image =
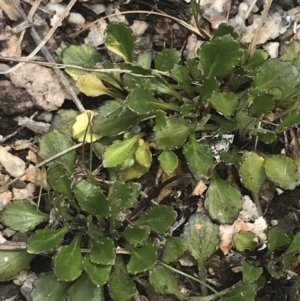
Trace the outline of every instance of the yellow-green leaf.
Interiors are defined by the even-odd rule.
[[[88,96],[96,97],[102,95],[108,95],[110,94],[109,90],[105,87],[101,80],[94,74],[86,73],[88,74],[80,75],[78,78],[76,85],[79,89],[82,92]]]
[[[87,143],[93,142],[101,138],[101,136],[96,134],[92,134],[90,128],[91,130],[91,121],[95,114],[96,113],[90,110],[87,110],[82,113],[76,117],[76,121],[73,126],[73,138],[77,139],[80,142],[84,142],[82,141],[89,142]]]
[[[135,158],[138,163],[147,168],[150,168],[152,161],[152,154],[149,148],[149,143],[145,141],[142,139],[141,138],[139,142],[139,146],[137,149],[135,153]]]

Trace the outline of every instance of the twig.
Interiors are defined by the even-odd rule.
[[[73,101],[77,107],[81,112],[85,111],[85,109],[74,91],[71,86],[64,74],[54,65],[53,69],[57,75],[60,79],[65,88],[69,93],[72,97]],[[52,31],[50,30],[47,36],[42,40],[37,32],[33,26],[30,27],[31,34],[33,38],[38,46],[42,45],[41,50],[48,62],[50,62],[54,64],[56,63],[52,56],[48,50],[44,45],[43,43],[45,39],[49,34]],[[19,4],[16,0],[13,0],[16,7],[24,20],[25,21],[31,21],[34,12],[41,0],[37,0],[31,10],[28,17],[26,15],[23,10]],[[66,16],[68,12],[67,7],[62,16]],[[26,58],[30,59],[28,58],[36,51],[34,51]],[[75,3],[76,0],[72,0],[70,3],[73,1]],[[52,29],[55,28],[54,26]],[[5,72],[9,72],[9,69],[8,71]],[[54,25],[57,26],[57,24]]]
[[[66,8],[64,14],[61,15],[56,23],[50,30],[39,45],[27,56],[27,59],[28,61],[34,57],[41,49],[47,42],[51,37],[55,31],[59,26],[59,25],[62,21],[64,19],[65,15],[67,15],[76,1],[77,0],[71,0],[67,7]],[[12,72],[17,70],[19,68],[25,63],[23,61],[15,66],[7,70],[0,72],[0,74],[8,74]]]
[[[84,144],[81,142],[51,157],[36,165],[32,168],[29,169],[25,172],[8,183],[4,185],[0,188],[0,192],[2,192],[6,189],[12,184],[19,180],[26,175],[32,172],[36,169],[44,165],[61,156],[65,154],[82,146]]]
[[[20,130],[24,128],[24,126],[20,126],[17,130],[13,132],[13,133],[6,136],[1,139],[0,140],[0,144],[4,143],[7,140],[11,138],[17,134]],[[34,114],[29,117],[30,120],[31,118],[31,120],[36,116],[38,112],[35,112]]]

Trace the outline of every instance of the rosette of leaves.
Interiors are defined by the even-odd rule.
[[[132,279],[133,275],[152,270],[157,264],[157,251],[161,246],[157,246],[150,232],[153,231],[163,237],[176,219],[176,213],[170,206],[160,205],[150,208],[147,214],[126,226],[120,219],[120,215],[135,204],[139,196],[140,184],[132,182],[125,183],[117,181],[106,190],[95,184],[95,179],[83,179],[71,182],[74,175],[74,150],[57,159],[50,165],[47,171],[47,180],[51,189],[55,192],[56,196],[53,201],[52,208],[56,213],[56,220],[51,222],[48,214],[38,209],[36,205],[28,200],[17,200],[6,206],[0,215],[2,223],[14,230],[30,234],[27,243],[27,251],[0,251],[1,264],[0,269],[0,280],[6,280],[14,276],[28,265],[33,258],[39,254],[45,254],[53,258],[53,272],[47,271],[37,279],[32,295],[34,301],[39,300],[59,300],[76,300],[88,292],[90,300],[104,300],[103,291],[103,286],[108,284],[108,291],[115,300],[129,300],[136,292],[135,284]],[[48,159],[61,148],[73,146],[68,136],[57,131],[51,131],[44,135],[41,141],[39,154],[42,159]],[[164,255],[170,260],[175,261],[184,251],[184,247],[176,256],[172,255],[172,250],[168,248]],[[125,263],[122,253],[131,255]],[[51,282],[51,293],[48,288]],[[118,248],[124,251],[118,253]]]
[[[199,180],[213,168],[214,154],[208,146],[199,142],[202,132],[212,132],[216,134],[235,133],[240,143],[254,138],[265,144],[270,144],[284,131],[298,124],[300,120],[298,101],[299,54],[286,49],[281,58],[268,60],[265,51],[256,50],[250,59],[242,48],[232,27],[222,24],[215,32],[211,40],[202,44],[197,53],[197,57],[182,63],[180,52],[175,49],[166,49],[156,54],[153,64],[146,53],[133,62],[134,38],[131,30],[123,24],[110,23],[105,34],[105,44],[108,49],[121,57],[124,61],[118,65],[104,62],[96,49],[83,45],[67,47],[61,54],[62,62],[68,65],[66,71],[75,81],[80,91],[92,97],[105,95],[109,98],[95,110],[81,113],[73,110],[60,111],[55,117],[49,133],[43,135],[40,146],[40,158],[47,159],[73,146],[75,140],[91,143],[91,149],[100,159],[114,183],[106,190],[92,177],[77,181],[74,172],[75,150],[71,151],[54,160],[47,171],[49,185],[58,194],[53,203],[53,208],[57,211],[58,221],[44,229],[40,224],[48,222],[49,215],[39,210],[28,200],[18,200],[7,206],[0,216],[3,223],[13,229],[23,232],[33,231],[38,224],[42,228],[36,231],[28,238],[28,252],[1,253],[2,258],[9,258],[1,267],[3,280],[10,278],[29,264],[35,254],[46,253],[53,255],[54,271],[41,276],[36,284],[34,300],[47,300],[43,293],[47,282],[56,283],[54,291],[60,301],[69,293],[69,300],[75,300],[84,291],[92,292],[88,299],[103,299],[102,285],[106,285],[115,300],[129,300],[136,291],[131,275],[152,269],[151,280],[157,291],[174,294],[180,299],[184,298],[179,291],[165,289],[177,286],[175,277],[160,267],[152,270],[156,263],[157,249],[149,231],[164,234],[175,220],[175,214],[171,207],[161,205],[152,208],[146,215],[124,229],[119,218],[122,211],[132,207],[138,198],[140,186],[130,181],[145,174],[151,168],[153,149],[158,156],[158,160],[165,173],[170,174],[178,167],[180,157],[184,158],[193,176]],[[286,189],[293,189],[299,182],[298,161],[283,155],[272,155],[250,151],[241,155],[220,153],[222,160],[226,163],[239,163],[239,172],[243,185],[251,192],[258,208],[260,189],[267,179]],[[195,223],[199,221],[207,226],[213,237],[214,247],[217,240],[212,223],[229,224],[235,219],[240,209],[240,193],[213,171],[205,205],[211,219],[197,215],[192,216],[186,226],[184,235],[187,245],[180,245],[180,250],[188,249],[198,262],[200,277],[204,278],[204,262],[213,250],[203,256],[199,253]],[[123,257],[115,251],[118,246],[123,247],[131,256],[128,262],[124,262]],[[176,256],[166,251],[163,256],[168,263],[180,257],[181,251]],[[171,250],[170,245],[179,243],[168,237],[165,250]],[[273,123],[268,122],[267,115],[278,111]],[[232,201],[231,209],[225,209],[226,202]],[[245,293],[244,286],[232,290]],[[118,288],[124,289],[124,294],[118,295]],[[167,278],[173,280],[160,287]]]
[[[268,60],[265,52],[257,49],[251,58],[247,60],[247,51],[243,50],[237,41],[238,36],[230,26],[221,23],[210,41],[204,43],[198,50],[197,57],[181,63],[181,53],[174,49],[165,49],[157,54],[154,59],[154,70],[150,68],[151,62],[146,54],[140,56],[137,61],[133,62],[134,37],[130,29],[123,24],[110,23],[105,34],[105,44],[108,49],[121,57],[125,62],[115,65],[104,62],[96,50],[85,45],[71,46],[62,51],[62,62],[68,64],[67,73],[75,79],[80,90],[90,96],[108,95],[110,99],[93,111],[80,114],[74,111],[59,112],[51,127],[69,134],[80,141],[92,142],[93,150],[103,161],[103,166],[109,169],[111,174],[119,180],[126,181],[140,177],[148,171],[152,164],[152,148],[159,151],[159,162],[163,170],[168,174],[172,173],[179,165],[178,154],[182,152],[193,175],[200,180],[213,164],[213,155],[209,147],[198,142],[202,131],[222,134],[235,133],[241,144],[247,139],[256,138],[266,145],[274,142],[278,134],[300,122],[300,114],[297,108],[297,98],[299,87],[297,79],[299,75],[296,54],[282,55],[281,59]],[[271,172],[266,176],[280,186],[291,189],[298,180],[292,174],[289,183],[284,182]],[[276,107],[281,109],[282,122],[277,126],[265,121],[267,117]],[[220,157],[227,163],[240,162],[239,157],[222,152]],[[86,67],[95,68],[88,72]],[[147,121],[147,131],[143,130]],[[253,195],[257,202],[257,192]]]

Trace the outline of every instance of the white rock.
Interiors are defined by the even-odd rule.
[[[287,30],[282,27],[282,17],[280,13],[276,12],[274,14],[270,15],[267,16],[264,25],[260,30],[258,38],[257,44],[263,44],[267,42],[268,40],[277,38],[282,32],[283,30]],[[261,16],[255,18],[252,25],[249,26],[244,28],[241,32],[241,40],[240,38],[241,43],[249,43],[251,42],[256,31],[260,23],[261,17]]]
[[[207,19],[211,24],[213,28],[217,28],[221,23],[227,23],[227,15],[230,8],[230,2],[232,1],[224,0],[201,0],[200,5],[201,10],[203,17]]]
[[[242,204],[243,208],[241,212],[240,213],[240,217],[243,221],[247,222],[248,221],[255,221],[259,216],[257,208],[253,201],[251,200],[249,196],[246,195],[242,197]]]
[[[185,48],[184,55],[186,59],[191,59],[197,57],[197,52],[200,47],[204,42],[205,41],[198,40],[197,36],[194,34],[192,34],[188,37],[186,46]]]
[[[13,194],[13,200],[22,199],[33,199],[35,195],[35,191],[36,185],[31,183],[28,183],[25,188],[21,189],[13,188],[12,192]]]
[[[268,53],[271,58],[277,58],[278,56],[279,48],[279,44],[280,46],[279,42],[270,42],[265,44],[264,43],[263,47]]]
[[[94,4],[82,3],[82,5],[86,7],[98,15],[104,12],[105,12],[105,5],[103,4]]]
[[[17,177],[23,174],[25,170],[26,166],[24,161],[18,157],[11,154],[2,146],[0,146],[0,162],[8,173],[12,176],[15,177]]]
[[[66,94],[56,74],[51,69],[35,64],[30,63],[26,63],[15,71],[10,73],[10,78],[13,84],[17,87],[25,88],[27,92],[31,95],[36,106],[40,107],[47,111],[57,110],[63,104]]]
[[[142,36],[145,32],[147,29],[149,25],[149,24],[143,21],[135,20],[133,24],[129,27],[132,29],[134,35],[137,36]]]
[[[68,19],[67,18],[68,23],[77,25],[77,27],[82,28],[85,24],[86,23],[85,19],[81,14],[77,13],[70,13]]]
[[[107,25],[106,21],[104,20],[102,20],[92,25],[90,28],[88,35],[84,40],[86,45],[96,48],[104,43],[104,36]]]

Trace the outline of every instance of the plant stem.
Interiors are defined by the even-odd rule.
[[[201,265],[198,264],[198,270],[199,270],[198,274],[201,281],[200,288],[201,288],[201,292],[203,296],[207,296],[208,292],[207,287],[207,285],[205,281],[205,268]]]
[[[261,206],[260,199],[258,194],[253,194],[253,198],[258,211],[259,216],[263,216],[263,212]]]
[[[159,264],[177,273],[195,281],[199,283],[209,289],[217,296],[220,297],[223,296],[212,287],[203,281],[195,277],[185,273],[179,270],[168,265],[161,261],[158,261]]]

